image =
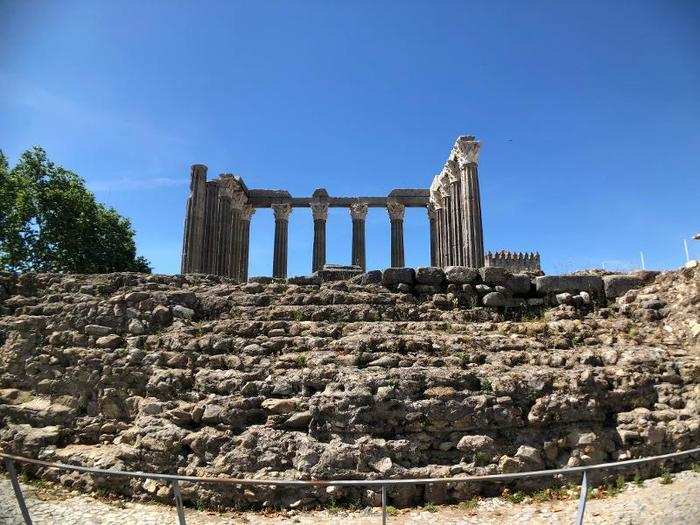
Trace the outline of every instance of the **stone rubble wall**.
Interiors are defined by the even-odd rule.
[[[700,359],[698,355],[699,269],[620,276],[514,276],[500,269],[446,268],[397,268],[363,274],[347,281],[321,282],[315,277],[237,284],[230,278],[206,275],[168,276],[121,273],[100,275],[0,274],[0,447],[9,453],[104,468],[199,475],[296,479],[369,479],[476,475],[581,465],[645,456],[695,447],[700,443]],[[184,500],[191,505],[249,507],[329,505],[333,502],[376,504],[377,493],[361,488],[300,489],[182,484]],[[170,499],[170,487],[159,482],[100,477],[28,467],[25,472],[81,490],[105,490],[140,498]],[[476,494],[501,492],[496,484],[398,487],[389,491],[390,505],[463,500]],[[511,484],[511,488],[535,488],[550,481],[539,479]]]

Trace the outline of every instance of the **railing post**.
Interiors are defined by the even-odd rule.
[[[177,510],[178,515],[179,525],[186,525],[184,511],[181,494],[178,482],[175,478],[171,482],[173,490],[173,494]]]
[[[583,472],[581,484],[581,490],[579,500],[578,511],[576,523],[578,525],[582,525],[584,520],[584,516],[586,505],[587,494],[588,490],[587,472],[585,469]]]
[[[387,519],[387,500],[386,485],[382,485],[381,487],[382,505],[382,525],[386,525]]]
[[[10,478],[13,489],[23,518],[26,525],[32,525],[32,521],[23,496],[17,477],[13,461],[7,457],[5,460],[5,466]]]

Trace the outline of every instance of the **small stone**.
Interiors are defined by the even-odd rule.
[[[128,326],[128,330],[130,334],[136,335],[140,335],[145,332],[145,328],[143,324],[140,320],[136,319],[132,319]]]
[[[189,319],[193,319],[195,312],[191,309],[181,305],[175,305],[172,309],[173,316],[178,318]]]
[[[98,338],[96,342],[97,346],[103,348],[108,348],[112,349],[116,348],[122,344],[123,342],[122,338],[119,335],[113,334]]]
[[[166,306],[162,305],[158,305],[152,310],[153,321],[160,325],[166,325],[170,323],[172,319],[172,314],[170,308]]]
[[[112,328],[106,326],[98,325],[88,325],[84,327],[84,332],[89,335],[98,336],[104,336],[109,334],[112,332]]]
[[[571,293],[566,292],[562,293],[556,294],[555,299],[556,297],[557,304],[562,305],[569,305],[574,304],[573,296]]]
[[[128,293],[123,297],[126,302],[139,302],[143,300],[147,299],[151,296],[148,292],[140,291],[136,291]]]

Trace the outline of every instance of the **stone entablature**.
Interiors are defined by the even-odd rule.
[[[536,272],[541,270],[540,259],[540,254],[537,252],[512,252],[503,250],[496,252],[488,252],[485,256],[484,265],[487,267],[498,267],[507,269],[513,272],[529,271]]]

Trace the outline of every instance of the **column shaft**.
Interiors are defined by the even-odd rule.
[[[273,277],[280,278],[285,278],[287,274],[288,240],[288,220],[292,209],[290,204],[273,204],[272,207],[275,218],[275,234],[274,243],[273,266]]]
[[[242,228],[242,237],[239,268],[239,280],[242,282],[246,282],[248,278],[249,256],[250,228],[251,223],[250,219],[242,218],[241,222]]]
[[[286,278],[287,274],[287,259],[288,237],[288,220],[283,220],[277,219],[275,223],[274,254],[273,259],[273,277],[280,278]]]
[[[365,243],[365,219],[354,219],[352,222],[353,227],[352,248],[352,264],[361,267],[364,271],[366,268]]]
[[[215,274],[225,276],[229,274],[230,252],[232,237],[230,202],[230,197],[220,195],[218,200],[217,211],[217,228],[216,243]]]
[[[241,250],[242,236],[242,229],[241,210],[234,207],[231,213],[231,243],[228,269],[228,275],[236,279],[239,279]]]
[[[437,251],[437,219],[435,216],[435,212],[433,212],[433,216],[428,219],[430,226],[430,266],[439,266]]]
[[[326,261],[326,219],[314,219],[314,236],[312,260],[312,270],[315,271],[322,269]]]
[[[181,273],[202,272],[204,229],[206,206],[206,176],[207,168],[203,165],[193,165],[191,171],[190,194],[188,198],[183,239]]]
[[[216,274],[216,250],[218,230],[217,222],[218,218],[218,202],[219,188],[215,180],[206,184],[206,199],[203,249],[202,270],[205,273]]]
[[[405,267],[403,230],[403,219],[397,219],[395,220],[391,220],[391,267]]]

